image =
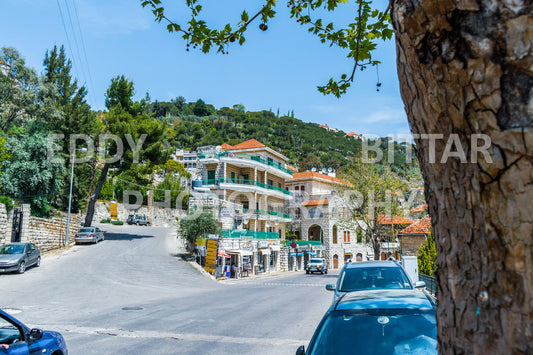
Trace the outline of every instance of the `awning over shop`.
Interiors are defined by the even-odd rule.
[[[240,250],[226,250],[226,253],[231,254],[240,254],[244,256],[254,255],[252,251]]]
[[[218,256],[221,257],[230,258],[230,255],[224,253],[218,252]]]
[[[303,256],[303,253],[290,253],[289,256],[290,257]]]
[[[308,253],[311,257],[315,257],[318,255],[316,253],[308,252]]]

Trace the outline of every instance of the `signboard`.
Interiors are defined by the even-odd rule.
[[[116,201],[112,200],[111,199],[110,206],[110,211],[111,219],[113,220],[117,220],[118,218],[117,205]]]
[[[259,249],[264,248],[268,248],[269,244],[268,241],[265,240],[261,240],[257,242],[257,248]]]
[[[296,248],[297,245],[294,241],[290,243],[291,248]]]
[[[210,273],[214,275],[217,264],[218,239],[208,239],[206,242],[206,257],[204,269]]]
[[[232,210],[229,208],[222,208],[220,211],[220,215],[223,217],[228,217],[232,216]]]

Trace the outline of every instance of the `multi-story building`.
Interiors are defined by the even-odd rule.
[[[219,200],[226,201],[242,206],[242,211],[228,208],[218,213],[223,230],[223,239],[239,238],[243,240],[249,240],[253,250],[224,250],[227,255],[234,253],[237,257],[232,256],[232,261],[239,266],[249,264],[255,270],[273,271],[280,269],[280,241],[285,239],[286,224],[293,219],[287,212],[288,204],[292,199],[292,193],[286,189],[285,180],[292,178],[293,171],[287,167],[288,158],[254,139],[233,146],[226,144],[210,149],[203,149],[198,155],[198,174],[202,180],[202,189],[216,196]],[[243,243],[232,243],[232,245],[239,245]],[[219,245],[228,244],[227,241]]]
[[[309,171],[305,172],[294,173],[292,178],[286,182],[287,189],[292,192],[294,197],[289,210],[294,216],[294,220],[290,227],[290,231],[309,247],[305,251],[310,254],[315,254],[321,249],[322,255],[328,262],[330,268],[334,269],[342,267],[349,260],[356,261],[373,260],[373,253],[371,248],[363,242],[360,227],[344,222],[348,219],[345,208],[335,193],[336,187],[346,183],[337,178],[333,172],[322,172]],[[299,265],[299,260],[295,260],[295,264]],[[306,252],[303,255],[305,264]]]

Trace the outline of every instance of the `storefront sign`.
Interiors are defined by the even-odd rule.
[[[257,242],[257,247],[258,249],[267,248],[269,247],[269,245],[268,241],[262,240],[261,240]]]
[[[206,257],[204,269],[214,275],[215,273],[216,268],[217,264],[217,260],[218,240],[216,239],[208,239],[206,242]]]
[[[222,208],[220,211],[220,215],[223,217],[228,217],[232,216],[232,212],[231,209],[227,208]]]

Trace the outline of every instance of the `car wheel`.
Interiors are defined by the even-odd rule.
[[[35,262],[35,267],[39,267],[41,263],[41,259],[40,255],[37,259],[36,264]]]
[[[306,274],[309,274],[310,273],[309,270],[306,270]]]
[[[325,274],[329,273],[327,272],[329,271],[325,270]]]
[[[324,273],[324,271],[322,270],[320,272],[322,276]]]
[[[19,269],[18,267],[17,273],[22,274],[24,273],[26,269],[26,265],[25,261],[21,261],[20,265],[19,263]]]

